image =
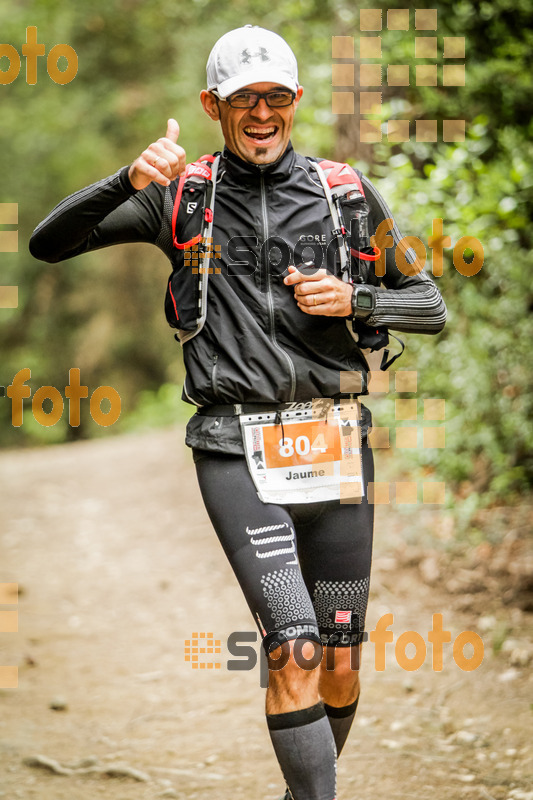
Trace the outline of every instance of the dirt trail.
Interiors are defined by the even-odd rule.
[[[227,636],[233,631],[256,631],[202,506],[189,452],[184,446],[181,428],[36,450],[9,452],[0,455],[0,582],[20,584],[18,605],[0,605],[0,611],[18,609],[19,633],[0,633],[0,664],[19,666],[19,688],[0,690],[0,798],[49,800],[151,800],[157,798],[236,800],[275,800],[283,785],[265,728],[259,667],[249,671],[227,671]],[[372,631],[383,613],[394,613],[394,644],[388,645],[385,671],[375,671],[373,643],[365,645],[360,710],[339,765],[339,800],[403,799],[533,800],[531,639],[532,615],[510,605],[501,606],[492,585],[472,587],[472,575],[445,573],[438,556],[412,544],[409,520],[390,507],[378,507],[376,550],[367,630]],[[454,661],[451,644],[444,646],[444,670],[433,672],[429,644],[425,662],[417,671],[407,672],[395,662],[394,645],[402,631],[417,631],[425,640],[437,611],[454,638],[465,629],[479,632],[485,643],[485,657],[479,669],[463,672]],[[221,662],[221,669],[194,669],[184,659],[185,642],[195,633],[213,633],[221,642],[221,654],[199,658]],[[422,511],[424,526],[442,525],[441,511]]]

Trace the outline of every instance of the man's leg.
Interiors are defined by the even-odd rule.
[[[366,491],[362,502],[352,504],[328,503],[314,511],[311,506],[294,512],[302,572],[314,605],[322,641],[325,646],[321,669],[319,689],[335,740],[338,757],[342,750],[354,719],[360,692],[359,676],[360,642],[364,627],[368,596],[372,549],[374,507],[368,501],[367,483],[374,480],[372,451],[364,443],[363,448],[363,474]]]
[[[293,800],[334,800],[336,792],[336,754],[334,738],[319,692],[320,661],[322,656],[322,646],[314,642],[296,640],[274,649],[269,660],[269,686],[266,700],[267,722],[272,742]]]
[[[284,507],[259,501],[244,458],[196,452],[195,459],[200,488],[210,518],[246,598],[253,616],[263,634],[266,653],[283,656],[283,669],[271,669],[267,701],[267,723],[278,761],[295,800],[335,800],[336,764],[334,737],[318,693],[319,667],[312,670],[301,669],[295,661],[310,658],[314,640],[321,651],[315,612],[296,557],[296,537],[291,517]],[[302,635],[310,640],[304,648],[300,638],[295,646],[293,637]],[[302,658],[297,658],[301,648]],[[271,667],[277,666],[272,659]]]
[[[319,689],[334,737],[338,758],[342,750],[354,720],[360,693],[359,672],[360,645],[345,648],[326,647],[321,667]]]

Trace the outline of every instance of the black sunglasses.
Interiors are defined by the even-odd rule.
[[[279,90],[272,90],[264,93],[243,91],[234,93],[225,98],[221,97],[216,90],[210,90],[218,99],[227,102],[232,108],[253,108],[259,103],[260,99],[264,99],[268,106],[272,108],[277,108],[290,106],[294,101],[296,94],[290,90],[281,89]]]

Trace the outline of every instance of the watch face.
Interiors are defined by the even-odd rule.
[[[364,309],[372,309],[373,304],[372,301],[372,295],[358,292],[357,295],[357,307]]]

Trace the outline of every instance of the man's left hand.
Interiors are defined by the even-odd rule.
[[[300,310],[311,315],[319,315],[347,317],[352,314],[351,300],[353,289],[352,285],[344,282],[328,272],[324,269],[318,269],[312,274],[304,274],[298,271],[296,267],[291,265],[288,269],[290,274],[284,278],[284,283],[289,286],[294,286],[294,296]]]

